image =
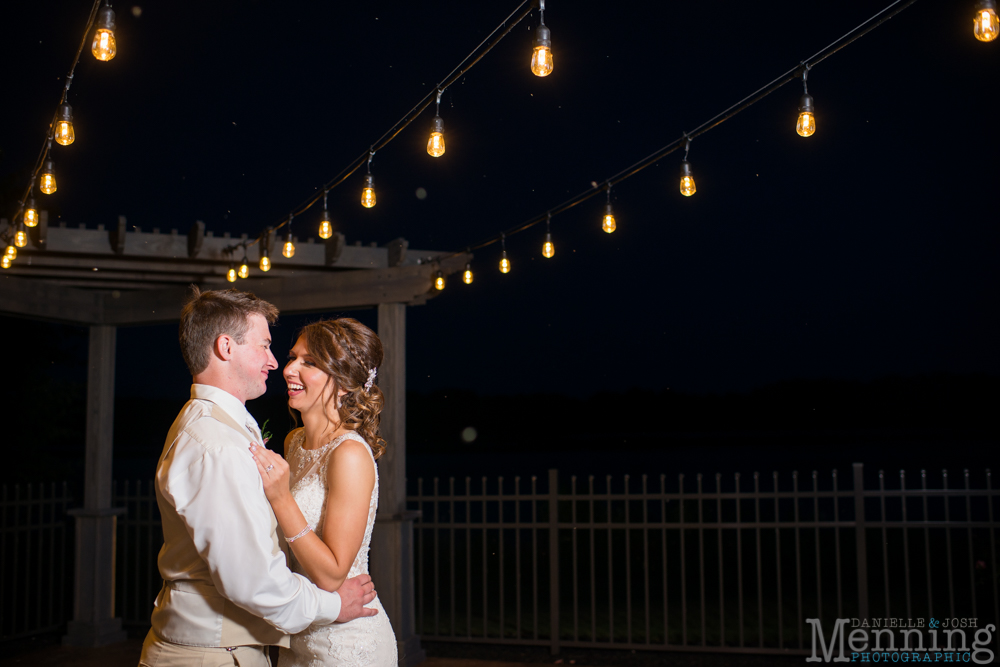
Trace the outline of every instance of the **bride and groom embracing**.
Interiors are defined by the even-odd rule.
[[[196,287],[180,318],[180,346],[193,380],[190,397],[171,427],[157,467],[155,487],[165,539],[157,561],[164,583],[155,604],[140,661],[140,666],[263,667],[269,665],[268,645],[280,645],[280,667],[357,665],[396,666],[397,652],[394,634],[368,574],[368,552],[378,499],[378,476],[375,461],[386,448],[378,430],[383,397],[374,381],[383,356],[381,343],[374,332],[352,319],[325,320],[308,325],[300,332],[283,371],[291,409],[298,411],[304,424],[287,435],[284,459],[266,449],[258,425],[245,408],[245,401],[262,396],[269,371],[279,368],[270,348],[269,325],[277,319],[277,308],[251,294],[234,290],[200,292]]]

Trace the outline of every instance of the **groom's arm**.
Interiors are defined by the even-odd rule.
[[[213,447],[202,440],[206,434],[190,429],[180,438],[196,440],[189,445],[203,447],[203,453],[185,470],[171,476],[167,492],[198,552],[207,565],[214,585],[224,597],[287,633],[300,632],[313,623],[333,623],[341,613],[341,599],[338,594],[321,591],[301,576],[291,572],[286,565],[284,554],[274,548],[271,536],[270,513],[255,466],[248,453],[240,447]]]

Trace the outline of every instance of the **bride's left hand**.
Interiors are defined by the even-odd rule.
[[[290,493],[289,484],[289,467],[284,458],[260,445],[251,445],[250,450],[262,479],[264,491],[267,499],[272,503]]]

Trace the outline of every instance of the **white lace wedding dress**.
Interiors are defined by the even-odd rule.
[[[366,606],[379,609],[377,615],[329,625],[314,625],[291,637],[290,649],[280,649],[278,667],[376,666],[381,667],[397,667],[397,649],[394,634],[381,602],[377,597]],[[332,451],[347,439],[359,441],[371,452],[363,438],[353,431],[338,437],[326,445],[315,450],[303,449],[304,429],[294,435],[286,454],[290,469],[292,494],[308,523],[313,526],[317,536],[322,537],[324,527],[327,490],[327,469]],[[349,578],[368,572],[368,553],[378,502],[378,471],[376,465],[376,479],[371,497],[365,534],[361,546],[348,574]],[[289,554],[291,570],[304,574],[294,555]]]

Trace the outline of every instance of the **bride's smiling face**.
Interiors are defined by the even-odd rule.
[[[300,337],[290,351],[288,360],[283,371],[283,376],[288,386],[288,403],[290,407],[301,412],[307,412],[313,409],[324,410],[329,403],[334,391],[334,383],[330,377],[316,365],[316,361],[310,354],[304,338]],[[331,403],[330,408],[335,408]]]

